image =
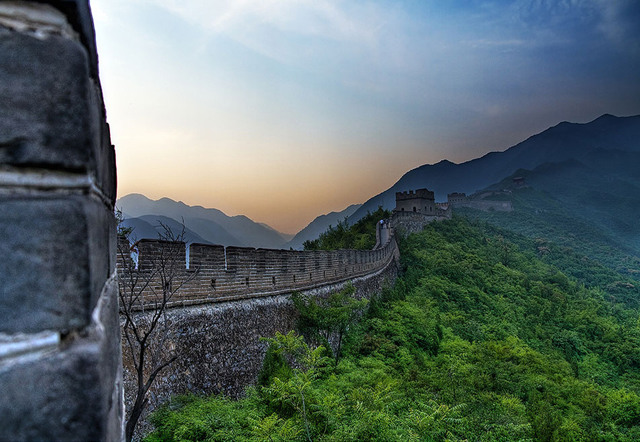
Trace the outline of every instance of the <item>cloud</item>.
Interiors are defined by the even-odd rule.
[[[186,1],[180,0],[155,0],[155,4],[208,32],[221,33],[232,36],[256,30],[263,32],[282,32],[293,35],[306,36],[344,42],[358,42],[371,43],[375,33],[369,20],[371,16],[369,7],[352,5],[350,2],[321,0],[221,0],[217,1],[197,0]]]
[[[518,0],[511,5],[517,21],[535,34],[536,38],[542,38],[546,44],[558,43],[563,44],[574,44],[577,37],[584,43],[589,44],[605,37],[606,43],[623,50],[628,49],[638,49],[640,33],[640,3],[636,0]]]
[[[629,49],[637,53],[640,52],[640,29],[638,25],[640,22],[640,3],[635,0],[596,0],[600,14],[600,21],[596,27],[607,39],[623,48]]]

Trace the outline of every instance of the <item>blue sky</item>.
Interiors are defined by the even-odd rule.
[[[296,232],[318,215],[361,202],[393,185],[407,170],[444,159],[460,162],[508,147],[561,121],[587,122],[603,114],[640,115],[640,3],[636,0],[395,1],[259,0],[92,0],[100,61],[101,79],[118,162],[119,196],[137,191],[153,198],[166,196],[189,203],[219,208],[229,214],[244,214],[286,232]]]

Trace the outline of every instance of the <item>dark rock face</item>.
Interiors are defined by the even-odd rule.
[[[0,2],[0,217],[0,333],[0,440],[121,440],[123,432],[122,373],[115,265],[115,220],[113,214],[116,187],[114,150],[111,144],[98,76],[93,29],[88,0],[63,0],[46,2]]]

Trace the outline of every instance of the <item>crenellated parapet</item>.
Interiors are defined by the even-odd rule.
[[[387,266],[398,255],[396,243],[388,229],[381,236],[386,239],[385,244],[372,250],[299,251],[289,250],[261,249],[193,243],[189,244],[154,240],[141,240],[130,247],[126,239],[120,238],[119,247],[118,268],[121,279],[130,279],[131,273],[136,273],[139,281],[151,278],[152,282],[143,292],[144,305],[150,305],[161,284],[159,275],[151,274],[169,248],[173,248],[171,255],[177,269],[176,280],[185,281],[179,291],[172,296],[169,306],[181,306],[276,295],[338,283],[377,272]]]

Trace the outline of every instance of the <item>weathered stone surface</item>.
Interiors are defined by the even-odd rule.
[[[115,270],[115,221],[112,210],[116,192],[115,156],[109,133],[99,81],[93,26],[88,0],[41,0],[31,1],[0,2],[0,187],[0,319],[0,440],[14,441],[29,440],[89,440],[112,441],[123,440],[123,421],[121,348]]]
[[[88,67],[87,52],[80,42],[68,38],[51,35],[41,39],[31,34],[18,32],[0,27],[0,116],[0,161],[6,165],[48,167],[77,171],[94,170],[96,162],[91,145],[93,136],[98,130],[91,118],[90,81]]]
[[[95,184],[101,191],[111,204],[115,204],[116,192],[115,150],[111,142],[109,125],[104,121],[105,115],[103,107],[101,91],[98,83],[91,79],[90,96],[91,126],[97,129],[93,132],[92,151],[91,156],[96,159],[96,166],[95,170],[90,171],[95,177]]]
[[[107,281],[98,302],[94,313],[92,326],[97,339],[100,344],[100,359],[98,363],[99,377],[96,381],[100,383],[102,408],[104,414],[101,418],[105,424],[104,435],[106,441],[114,441],[122,439],[122,424],[124,416],[123,389],[123,377],[118,303],[118,280],[114,277]]]
[[[98,77],[98,60],[95,39],[95,34],[91,12],[88,0],[32,0],[36,3],[50,4],[60,11],[66,16],[69,23],[78,34],[89,55],[89,64],[91,77],[97,79]]]
[[[0,403],[0,412],[3,422],[0,432],[0,440],[68,440],[70,435],[79,440],[97,440],[102,424],[98,416],[88,411],[85,405],[94,402],[93,397],[99,397],[98,385],[95,381],[98,355],[98,347],[93,345],[58,353],[30,362],[3,367],[0,371],[0,393],[3,399]]]
[[[32,333],[47,329],[62,330],[78,329],[88,324],[91,312],[113,265],[114,257],[107,254],[113,247],[115,225],[112,214],[102,204],[80,196],[71,196],[63,198],[29,197],[0,197],[0,253],[6,258],[0,261],[0,320],[0,332],[8,333],[23,332]]]
[[[106,440],[102,435],[106,432],[103,406],[108,404],[96,404],[96,398],[111,397],[112,385],[107,387],[100,379],[100,346],[96,343],[79,343],[70,348],[26,363],[9,364],[0,368],[0,414],[2,421],[0,428],[0,440]]]

